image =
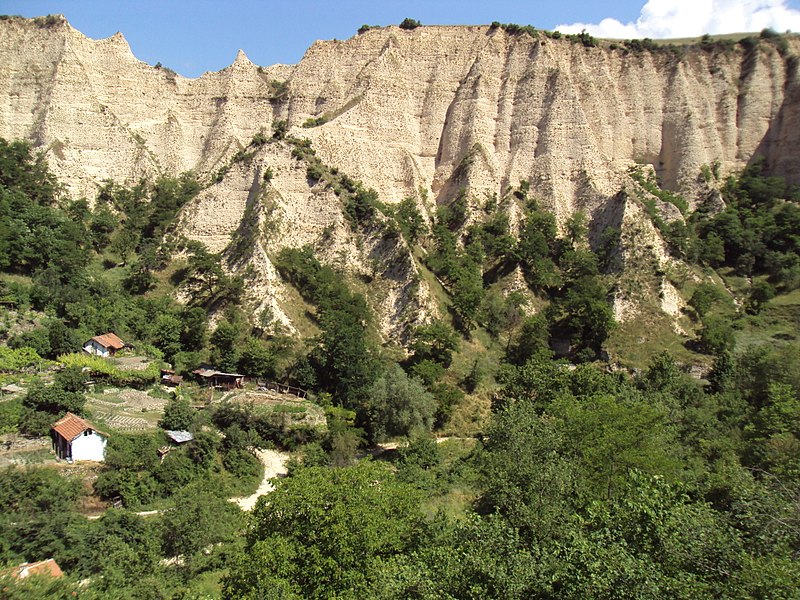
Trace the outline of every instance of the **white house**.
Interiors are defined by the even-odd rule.
[[[117,351],[125,348],[125,343],[115,334],[110,332],[102,335],[96,336],[85,342],[83,346],[83,350],[90,354],[98,355],[103,357],[114,356]]]
[[[58,457],[65,460],[80,461],[103,461],[107,441],[106,437],[94,429],[88,422],[69,412],[65,416],[53,424],[53,447]]]

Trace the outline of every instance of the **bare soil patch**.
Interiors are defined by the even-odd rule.
[[[168,399],[154,396],[145,391],[130,389],[107,388],[101,392],[93,393],[87,396],[87,408],[91,413],[91,420],[99,427],[105,427],[121,431],[142,431],[156,428]]]

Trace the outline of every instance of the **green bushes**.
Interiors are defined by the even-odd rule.
[[[400,203],[383,207],[399,226],[403,236],[411,247],[418,242],[421,236],[425,235],[429,231],[423,216],[419,210],[415,198],[411,197],[406,197]]]
[[[800,223],[800,206],[796,189],[788,186],[782,178],[765,175],[766,166],[763,160],[756,160],[736,177],[729,177],[722,190],[726,205],[725,209],[711,216],[702,206],[691,216],[690,223],[695,227],[697,238],[695,242],[700,259],[713,266],[728,266],[741,276],[767,275],[774,286],[783,286],[787,292],[795,287],[800,266],[800,245],[795,234]]]
[[[664,202],[667,202],[676,206],[682,215],[686,215],[688,211],[688,203],[683,197],[668,190],[665,190],[660,187],[652,171],[646,175],[638,165],[628,168],[628,174],[644,189]]]
[[[280,102],[286,100],[289,92],[288,82],[276,80],[271,80],[269,85],[270,95],[270,102]]]
[[[370,423],[375,440],[383,440],[389,437],[406,436],[413,431],[431,431],[436,404],[433,395],[426,391],[420,380],[408,377],[398,364],[389,367],[374,383],[370,389],[369,400]]]
[[[526,34],[532,37],[537,37],[537,29],[530,25],[519,25],[514,23],[502,24],[496,21],[491,23],[490,29],[494,29],[501,28],[509,34],[512,35],[519,35]]]
[[[191,405],[188,399],[180,397],[174,397],[167,403],[163,415],[158,425],[163,429],[168,430],[186,431],[192,429],[197,416],[197,412]]]
[[[591,36],[585,29],[578,34],[569,34],[565,36],[568,40],[581,44],[585,47],[589,48],[597,46],[597,40],[592,36]]]
[[[44,361],[35,350],[29,347],[25,346],[15,349],[10,348],[6,346],[0,346],[0,372],[16,372],[33,367],[43,365]]]
[[[294,424],[278,412],[267,410],[260,410],[256,407],[233,403],[226,403],[220,405],[212,414],[213,423],[222,430],[227,430],[234,427],[248,435],[253,436],[253,441],[260,445],[273,445],[286,449],[294,449],[303,444],[321,440],[325,431],[303,424]]]
[[[100,380],[117,387],[131,387],[142,389],[157,383],[160,379],[160,371],[161,365],[157,362],[153,362],[145,370],[127,370],[121,369],[108,360],[98,356],[81,353],[72,354],[59,356],[58,361],[66,367],[81,368],[87,368],[92,378]]]
[[[327,115],[324,114],[318,117],[309,117],[302,125],[303,128],[311,128],[320,126],[328,122],[329,118]]]
[[[407,30],[412,30],[416,28],[421,26],[420,21],[410,18],[406,18],[400,23],[399,28]]]

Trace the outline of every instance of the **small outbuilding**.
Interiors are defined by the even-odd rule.
[[[191,432],[183,430],[166,430],[165,433],[170,440],[179,445],[193,440],[194,438]]]
[[[64,460],[79,461],[103,461],[107,441],[107,437],[95,429],[85,420],[69,412],[52,426],[53,448],[59,458]]]
[[[183,381],[183,377],[175,374],[174,370],[165,369],[161,369],[161,384],[170,387],[177,387],[181,385]]]
[[[114,356],[116,352],[126,347],[126,344],[115,334],[111,332],[102,335],[96,336],[85,342],[83,346],[83,350],[88,353],[105,357]]]
[[[241,374],[221,372],[207,367],[203,367],[192,372],[205,384],[210,387],[229,390],[242,388],[245,376]]]

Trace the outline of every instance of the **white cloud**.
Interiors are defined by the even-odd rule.
[[[706,33],[713,34],[744,32],[758,32],[765,28],[771,28],[779,32],[788,30],[800,31],[800,11],[788,7],[785,0],[649,0],[642,8],[638,19],[634,22],[623,23],[613,18],[607,18],[596,24],[584,23],[563,24],[553,28],[564,33],[578,33],[584,29],[595,37],[626,39],[643,38],[663,39],[669,38],[697,37]]]

